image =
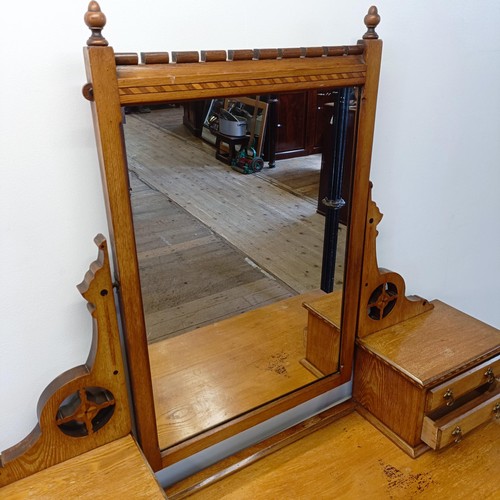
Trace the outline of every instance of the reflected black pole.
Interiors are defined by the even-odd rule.
[[[335,101],[331,127],[328,127],[328,133],[334,134],[333,141],[333,162],[331,183],[329,187],[327,196],[321,201],[326,209],[321,280],[321,289],[328,293],[333,291],[338,234],[339,218],[339,210],[346,204],[341,195],[342,182],[347,130],[350,94],[351,88],[344,88],[339,90],[338,97]]]

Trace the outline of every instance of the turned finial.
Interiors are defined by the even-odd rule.
[[[378,10],[376,6],[371,6],[368,11],[367,15],[364,18],[364,22],[367,28],[367,32],[363,35],[363,39],[378,39],[379,37],[375,30],[380,22],[380,17],[378,13]]]
[[[107,46],[108,44],[107,40],[103,37],[101,32],[106,23],[106,17],[101,11],[99,4],[95,1],[91,1],[89,4],[88,9],[84,17],[85,24],[89,27],[92,33],[91,37],[87,41],[87,46]]]

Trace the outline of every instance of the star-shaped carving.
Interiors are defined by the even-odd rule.
[[[381,319],[389,314],[398,298],[398,292],[396,286],[392,283],[386,282],[379,286],[372,294],[368,303],[369,314],[372,319]]]
[[[92,393],[85,388],[80,388],[78,391],[79,404],[75,407],[70,404],[60,407],[56,422],[59,427],[72,422],[81,423],[85,426],[86,431],[85,435],[93,434],[97,429],[95,429],[92,423],[96,416],[104,409],[115,404],[114,399],[106,397],[104,401],[99,403],[95,401]],[[66,414],[67,410],[71,413]]]

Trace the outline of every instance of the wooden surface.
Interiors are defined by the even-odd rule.
[[[285,283],[298,293],[319,288],[321,281],[321,267],[324,218],[316,212],[314,204],[253,175],[243,175],[232,170],[214,158],[214,149],[200,140],[194,145],[148,123],[136,116],[128,116],[125,128],[125,135],[130,169],[142,180],[171,199],[250,258],[260,267]],[[339,239],[339,261],[344,257],[345,231]]]
[[[123,140],[122,117],[115,71],[114,50],[110,47],[93,46],[84,49],[84,56],[87,78],[92,87],[92,99],[91,104],[101,176],[104,189],[106,211],[113,258],[114,277],[119,283],[121,325],[123,329],[124,342],[127,350],[129,379],[134,408],[135,422],[138,440],[153,469],[157,470],[162,466],[157,436],[156,421],[152,416],[154,406],[144,317],[132,215],[129,196],[129,185],[127,171],[127,162]]]
[[[345,87],[364,83],[366,72],[366,66],[361,55],[349,55],[337,57],[299,58],[275,60],[253,60],[187,64],[183,65],[167,64],[128,66],[119,66],[117,70],[119,92],[121,105],[127,105],[171,101],[219,97],[223,95],[228,96],[238,96],[261,95],[292,90],[303,90],[311,88]]]
[[[91,265],[78,289],[88,303],[87,307],[92,316],[93,331],[89,355],[85,363],[61,374],[47,386],[40,397],[37,407],[38,423],[30,434],[20,442],[0,454],[0,486],[8,484],[112,441],[127,435],[131,429],[130,407],[124,365],[122,355],[106,241],[101,234],[94,239],[98,249],[98,258]],[[4,412],[8,405],[2,405]]]
[[[307,313],[301,302],[320,296],[323,292],[317,291],[301,295],[203,327],[176,337],[155,343],[149,346],[160,445],[162,449],[172,446],[185,439],[226,421],[317,379],[298,362],[305,356],[304,329],[307,323]]]
[[[445,376],[450,379],[450,373],[458,368],[463,371],[472,364],[476,364],[485,358],[490,357],[500,351],[500,331],[481,322],[437,300],[433,302],[435,309],[359,340],[360,345],[394,366],[418,384],[427,386],[437,382]]]
[[[416,459],[410,458],[355,412],[251,465],[190,497],[201,500],[290,498],[307,499],[414,498],[431,499],[460,498],[497,499],[500,495],[500,484],[498,480],[500,473],[500,420],[492,422],[475,430],[467,439],[440,452],[429,452]]]
[[[306,338],[306,357],[301,361],[304,366],[309,369],[318,376],[322,376],[334,373],[338,370],[339,362],[341,334],[342,295],[342,291],[338,291],[326,295],[313,301],[304,303],[304,307],[308,310],[308,322]]]
[[[365,350],[357,348],[356,352],[353,391],[353,398],[369,411],[409,446],[415,449],[420,443],[420,439],[426,394],[424,388],[419,386],[390,367],[386,363]]]
[[[172,337],[214,322],[294,295],[293,291],[279,280],[263,271],[248,257],[211,230],[165,195],[149,187],[131,174],[131,194],[147,334],[149,343]]]
[[[117,276],[120,282],[121,310],[130,371],[130,379],[138,437],[154,470],[160,466],[160,461],[144,321],[126,172],[126,162],[121,125],[120,104],[142,104],[173,100],[181,101],[225,95],[259,95],[281,91],[328,87],[344,87],[348,85],[360,85],[362,94],[360,113],[352,203],[352,211],[356,215],[351,222],[346,277],[346,296],[342,326],[343,338],[341,349],[341,373],[335,384],[346,382],[351,376],[360,287],[360,273],[363,261],[363,240],[376,104],[382,45],[380,40],[370,39],[359,43],[354,55],[349,55],[349,50],[339,50],[339,57],[327,57],[255,61],[246,61],[161,65],[115,66],[113,49],[106,47],[94,46],[85,48],[85,56],[88,82],[87,95],[95,100],[92,104],[99,156],[102,173]],[[287,408],[304,401],[305,394],[312,398],[323,387],[333,388],[329,383],[310,387],[287,400]],[[279,413],[285,407],[278,404],[263,410]],[[100,25],[99,30],[94,39],[100,36]]]
[[[500,415],[500,411],[495,411],[496,406],[500,400],[500,388],[497,388],[491,391],[487,391],[471,401],[457,408],[451,412],[440,418],[434,419],[428,416],[424,418],[422,433],[422,440],[434,449],[440,449],[454,442],[458,443],[462,438],[471,439],[465,436],[478,426],[491,420],[498,420],[497,416]]]
[[[426,300],[417,296],[406,296],[406,285],[402,276],[394,272],[378,267],[376,251],[376,238],[378,234],[378,226],[382,218],[382,214],[371,198],[371,188],[370,190],[366,223],[364,249],[364,259],[359,314],[357,337],[363,338],[375,332],[402,322],[432,309],[433,305]]]
[[[41,499],[93,499],[104,498],[108,499],[145,498],[150,499],[166,497],[156,480],[150,467],[147,463],[132,437],[129,435],[90,451],[77,457],[53,466],[30,477],[18,481],[0,489],[0,498],[12,500],[19,500],[28,498]]]
[[[166,491],[169,498],[177,500],[187,497],[191,494],[230,475],[247,466],[308,435],[351,413],[356,407],[355,403],[349,399],[280,432],[254,445],[248,447],[172,485],[167,486]]]
[[[474,367],[458,376],[440,385],[429,390],[426,400],[426,406],[425,411],[430,412],[442,406],[446,403],[452,405],[455,400],[470,391],[488,382],[494,384],[495,378],[500,381],[500,354],[494,358],[490,359],[483,363]]]

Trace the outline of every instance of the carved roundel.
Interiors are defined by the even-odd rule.
[[[90,435],[102,428],[110,419],[114,413],[115,405],[115,399],[111,392],[101,387],[86,387],[80,389],[66,398],[61,404],[56,416],[56,423],[61,431],[65,434],[72,437],[82,437]]]
[[[398,290],[396,285],[391,282],[385,282],[377,287],[372,293],[368,301],[368,316],[374,320],[380,320],[389,315],[396,305],[398,298]]]

